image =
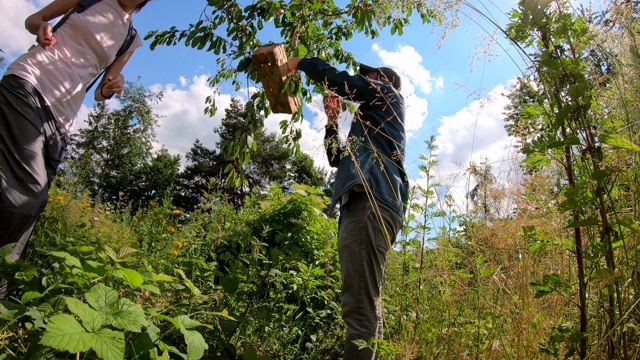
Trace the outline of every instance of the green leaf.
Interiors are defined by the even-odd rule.
[[[139,251],[135,249],[130,247],[125,246],[121,248],[120,248],[118,252],[118,256],[120,260],[121,259],[131,258],[131,254],[132,255]]]
[[[38,292],[33,291],[29,291],[24,293],[21,299],[21,303],[24,304],[25,304],[35,299],[42,298],[44,295]]]
[[[85,294],[87,302],[95,309],[102,313],[107,314],[111,312],[114,308],[118,301],[118,296],[115,290],[112,289],[103,284],[98,284]]]
[[[141,286],[141,289],[150,291],[158,295],[162,294],[161,293],[160,289],[157,286],[153,285],[147,284]]]
[[[150,324],[147,320],[143,309],[141,305],[134,303],[128,299],[123,298],[118,301],[117,309],[108,314],[107,313],[106,321],[110,324],[119,329],[135,332],[141,332],[143,326],[147,326]]]
[[[258,358],[258,354],[257,350],[251,347],[244,351],[244,353],[242,357],[242,360],[257,360]]]
[[[584,219],[572,222],[567,225],[568,228],[573,228],[591,226],[598,225],[600,222],[598,218],[596,217],[592,217],[590,218]]]
[[[0,247],[0,259],[4,259],[8,257],[8,256],[16,245],[16,243],[11,243],[4,246]]]
[[[616,172],[615,168],[610,167],[606,167],[605,169],[594,171],[591,176],[592,179],[598,181],[603,180],[610,176],[612,174]]]
[[[191,319],[187,316],[182,315],[175,318],[181,323],[180,330],[184,337],[187,345],[187,360],[196,360],[202,358],[204,355],[205,350],[209,348],[206,342],[201,334],[196,330],[188,330],[190,329],[203,324]]]
[[[90,333],[87,333],[83,327],[70,315],[66,314],[60,314],[52,317],[48,323],[45,331],[39,343],[43,345],[51,347],[57,350],[70,352],[71,353],[85,352],[95,345],[95,340]]]
[[[154,274],[153,279],[154,277],[154,281],[158,282],[159,281],[169,282],[174,281],[175,278],[171,276],[164,274]]]
[[[237,68],[237,71],[240,72],[244,72],[248,71],[248,70],[252,64],[252,58],[250,57],[246,57],[239,61]]]
[[[181,328],[180,327],[180,322],[177,320],[171,317],[152,311],[150,311],[150,314],[156,318],[160,320],[164,320],[169,322],[177,329]]]
[[[215,312],[212,314],[220,316],[232,321],[238,321],[238,320],[231,316],[228,311],[229,310],[225,309],[221,312]]]
[[[620,136],[616,134],[602,134],[599,138],[602,143],[615,147],[620,148],[636,151],[640,151],[640,147],[627,139]]]
[[[115,331],[108,329],[101,329],[93,334],[94,342],[93,349],[99,357],[105,360],[120,360],[124,359],[125,346],[124,337],[124,333]]]
[[[307,55],[308,54],[308,50],[303,44],[299,44],[297,48],[298,52],[298,57],[303,57]]]
[[[60,258],[64,259],[66,265],[71,267],[82,268],[82,265],[79,259],[65,252],[53,251],[55,252],[50,252],[49,255]]]
[[[133,288],[137,288],[141,286],[144,282],[144,280],[141,274],[135,270],[126,268],[122,268],[118,270],[124,277],[127,283]]]
[[[197,296],[201,295],[201,293],[199,289],[194,285],[192,281],[187,278],[184,272],[180,269],[175,269],[175,270],[182,278],[185,283],[189,288],[191,291],[192,295]]]
[[[94,332],[100,329],[103,325],[105,321],[105,315],[93,309],[88,305],[84,303],[77,299],[69,297],[64,297],[65,302],[70,311],[77,316],[82,322],[84,327],[90,331]]]
[[[11,321],[13,321],[19,318],[21,316],[17,314],[21,311],[17,309],[11,309],[11,310],[6,307],[1,303],[0,304],[0,320]]]
[[[636,233],[640,233],[640,226],[635,222],[633,218],[626,216],[622,216],[617,219],[617,224],[631,230]]]
[[[233,277],[231,276],[225,276],[221,281],[221,285],[224,291],[229,294],[233,294],[236,293],[239,287],[239,281]]]

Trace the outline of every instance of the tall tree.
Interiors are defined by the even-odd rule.
[[[171,155],[165,147],[163,147],[154,154],[150,161],[143,163],[138,170],[137,183],[131,190],[132,205],[135,209],[139,207],[143,208],[147,208],[152,201],[159,203],[173,196],[173,192],[180,169],[180,155]]]
[[[201,202],[204,194],[214,191],[220,191],[225,179],[224,173],[225,167],[229,164],[224,159],[222,155],[215,150],[209,149],[202,144],[199,139],[196,139],[192,147],[186,155],[187,164],[182,172],[178,176],[177,190],[174,196],[174,204],[178,207],[187,211],[193,211],[197,209]]]
[[[155,137],[155,127],[158,122],[158,115],[154,113],[153,107],[162,97],[162,93],[155,93],[136,83],[127,82],[123,96],[120,100],[122,108],[110,111],[104,103],[97,103],[87,118],[87,127],[80,129],[74,137],[70,167],[73,174],[84,189],[88,190],[91,196],[100,202],[117,203],[121,201],[127,204],[131,202],[139,204],[143,200],[137,196],[142,192],[137,188],[140,178],[140,172],[152,157],[152,148]]]
[[[247,117],[257,116],[249,103],[244,105],[237,99],[233,99],[219,127],[213,130],[220,136],[217,146],[218,151],[205,148],[198,139],[186,156],[189,163],[180,176],[180,187],[175,204],[187,210],[194,210],[205,193],[215,191],[236,207],[241,207],[248,191],[255,189],[265,192],[273,182],[286,187],[294,182],[317,187],[324,185],[324,173],[313,165],[313,160],[303,152],[292,156],[284,141],[272,133],[266,133],[263,128],[251,135],[247,135]],[[238,138],[247,142],[248,151],[256,152],[252,155],[238,159],[235,144]],[[232,168],[236,173],[243,174],[242,178],[235,176]]]

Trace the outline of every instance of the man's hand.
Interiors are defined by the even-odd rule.
[[[55,37],[53,36],[52,27],[50,23],[43,21],[40,25],[36,37],[36,41],[42,48],[47,49],[52,47],[55,45],[56,41]]]
[[[301,59],[300,57],[292,57],[292,58],[288,60],[287,65],[289,72],[290,73],[294,72],[298,70],[298,65]]]
[[[341,112],[342,104],[342,98],[332,93],[331,93],[326,97],[324,99],[324,110],[327,115],[328,121],[328,126],[337,126],[339,116]]]

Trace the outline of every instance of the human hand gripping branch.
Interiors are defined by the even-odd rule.
[[[337,128],[339,116],[340,116],[342,105],[342,98],[337,95],[333,93],[329,93],[329,95],[325,97],[323,102],[324,106],[324,110],[327,116],[328,120],[326,127],[330,127]]]

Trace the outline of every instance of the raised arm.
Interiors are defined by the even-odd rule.
[[[49,22],[51,20],[61,16],[70,10],[79,3],[79,0],[55,0],[37,12],[29,16],[25,21],[25,27],[31,34],[36,35],[36,41],[41,47],[46,48],[54,46],[56,41],[52,31],[52,26]]]
[[[339,71],[324,60],[317,58],[303,58],[293,57],[288,62],[288,67],[290,71],[301,70],[310,78],[316,82],[325,86],[331,91],[346,99],[356,102],[372,102],[380,97],[380,88],[375,82],[360,74],[351,75],[346,71]]]

